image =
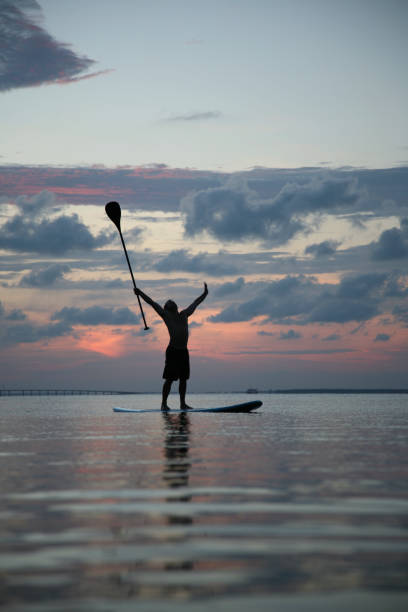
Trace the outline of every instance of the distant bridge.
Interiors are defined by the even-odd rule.
[[[126,391],[98,390],[84,390],[62,389],[0,389],[0,396],[29,396],[70,395],[130,395],[135,394],[138,392]]]

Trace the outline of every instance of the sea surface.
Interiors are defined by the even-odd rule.
[[[158,408],[159,395],[0,397],[0,607],[11,612],[153,612],[314,611],[406,611],[408,607],[408,395],[352,394],[257,394],[265,404],[253,414],[168,413],[115,414],[111,407]],[[255,398],[244,394],[189,395],[189,402],[198,407],[225,405]],[[170,405],[177,407],[177,395],[170,395]]]

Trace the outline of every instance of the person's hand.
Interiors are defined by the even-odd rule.
[[[204,282],[204,294],[207,295],[208,293],[208,289],[207,284],[208,283]]]
[[[135,286],[134,291],[135,295],[138,296],[140,295],[140,290],[136,287]]]

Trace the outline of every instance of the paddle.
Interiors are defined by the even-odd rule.
[[[126,258],[131,276],[133,283],[134,289],[136,289],[136,285],[133,273],[125,244],[121,230],[120,222],[121,218],[121,209],[119,203],[114,201],[110,201],[112,202],[107,203],[105,207],[106,214],[115,225],[118,229],[121,240]],[[139,295],[137,295],[138,302],[145,327],[143,328],[146,330],[150,329],[147,325],[145,317]]]

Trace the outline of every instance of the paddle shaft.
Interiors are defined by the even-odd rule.
[[[128,255],[126,247],[121,230],[120,225],[117,225],[122,244],[128,265],[132,280],[135,291],[137,289],[133,273]],[[140,299],[140,298],[138,294],[136,294],[144,324],[146,330],[150,329],[147,325],[144,313]]]

